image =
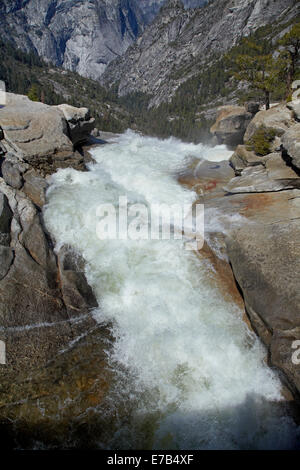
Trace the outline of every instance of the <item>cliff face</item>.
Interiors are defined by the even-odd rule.
[[[161,10],[159,15],[132,47],[119,59],[110,64],[103,77],[103,82],[107,84],[114,82],[119,82],[119,95],[123,96],[129,93],[138,91],[153,95],[150,105],[155,106],[170,99],[180,84],[190,77],[194,75],[217,54],[223,53],[235,45],[242,36],[246,36],[261,26],[280,20],[284,23],[296,15],[300,4],[294,0],[276,0],[272,2],[265,0],[220,0],[212,2],[200,9],[185,9],[183,3],[178,0],[170,0]]]
[[[166,0],[139,0],[139,5],[143,13],[147,23],[149,24],[155,17],[159,11],[160,8],[162,7]]]
[[[150,23],[155,17],[166,0],[6,0],[2,0],[0,4],[0,30],[2,38],[13,43],[24,50],[37,52],[40,56],[58,66],[77,72],[83,76],[98,79],[103,73],[106,67],[110,62],[123,54],[127,49],[145,29],[145,25]],[[186,8],[202,6],[206,0],[184,0]]]
[[[139,0],[139,6],[141,9],[144,15],[144,17],[148,25],[155,18],[159,11],[162,6],[166,3],[167,3],[167,0]],[[183,0],[183,5],[184,3],[185,8],[196,8],[201,7],[207,3],[207,0]]]
[[[79,73],[84,76],[96,79],[102,74],[109,62],[125,52],[128,47],[144,29],[145,20],[136,0],[34,0],[20,1],[3,0],[0,4],[0,31],[3,39],[11,41],[23,50],[36,51],[39,55],[55,64]]]

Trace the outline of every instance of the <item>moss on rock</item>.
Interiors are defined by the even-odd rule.
[[[262,124],[255,132],[250,139],[246,142],[247,150],[253,151],[258,155],[265,156],[271,152],[271,144],[276,136],[277,134],[276,129],[266,127]]]

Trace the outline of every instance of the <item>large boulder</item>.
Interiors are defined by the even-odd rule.
[[[3,129],[5,138],[25,159],[29,161],[38,157],[48,157],[59,151],[73,151],[73,146],[68,136],[68,130],[66,121],[62,112],[57,109],[57,107],[52,107],[39,102],[34,102],[24,96],[7,93],[7,105],[0,110],[0,123]]]
[[[201,196],[205,193],[215,193],[219,191],[224,194],[223,185],[233,178],[234,174],[233,170],[227,161],[213,162],[206,160],[191,159],[190,164],[186,167],[178,172],[176,176],[179,183],[191,189]]]
[[[62,284],[62,293],[65,305],[72,311],[73,310],[81,311],[87,308],[94,308],[98,306],[97,301],[90,286],[87,283],[84,272],[85,263],[81,256],[68,246],[63,246],[60,250],[58,256],[58,262],[60,277]]]
[[[224,144],[230,147],[235,147],[235,146],[243,143],[243,138],[248,125],[252,118],[253,114],[247,111],[244,107],[238,106],[233,106],[229,105],[227,106],[223,106],[219,108],[216,123],[212,126],[210,131],[217,139],[220,144]]]
[[[263,165],[265,161],[265,157],[257,155],[254,151],[248,150],[246,146],[242,145],[238,145],[235,151],[230,159],[230,163],[234,170],[237,176],[241,174],[241,173],[246,167],[251,166]]]
[[[48,187],[47,181],[43,178],[34,170],[30,170],[24,174],[24,178],[25,182],[23,188],[24,193],[28,196],[33,203],[40,208],[42,208],[46,201],[46,191]]]
[[[88,108],[77,108],[66,104],[62,104],[57,106],[63,113],[68,125],[70,136],[72,141],[75,146],[86,141],[88,136],[90,135],[93,130],[95,126],[95,119],[90,117],[90,112]]]
[[[297,100],[292,100],[291,102],[287,103],[287,105],[288,109],[292,110],[296,119],[299,121],[300,121],[300,99],[295,99]]]
[[[18,166],[8,160],[5,160],[2,164],[1,168],[3,179],[4,177],[5,182],[11,186],[16,189],[20,189],[23,185],[23,181],[22,174],[19,169]]]
[[[272,153],[261,159],[261,164],[254,164],[254,162],[243,169],[238,176],[232,179],[226,186],[226,191],[233,193],[260,192],[266,192],[279,191],[286,189],[300,188],[300,178],[296,172],[291,167],[287,166],[280,153]]]
[[[292,165],[296,170],[296,171],[300,171],[300,123],[295,124],[295,125],[285,132],[282,138],[282,143],[283,153],[285,157]]]
[[[294,124],[293,113],[285,104],[282,104],[272,107],[268,110],[264,110],[257,113],[251,121],[248,126],[244,136],[244,142],[247,144],[259,129],[262,127],[266,128],[268,130],[274,130],[275,134],[279,138]],[[279,141],[274,144],[279,144]]]
[[[65,105],[59,106],[49,106],[42,103],[30,101],[26,96],[7,93],[7,105],[0,110],[0,124],[4,132],[6,149],[14,152],[22,159],[44,173],[50,173],[59,168],[70,166],[79,169],[84,169],[83,158],[78,152],[74,152],[74,147],[88,138],[94,126],[94,120],[90,118],[87,108],[79,109]]]

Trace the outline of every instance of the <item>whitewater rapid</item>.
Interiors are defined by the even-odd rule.
[[[100,446],[113,448],[208,449],[250,449],[295,448],[297,430],[291,419],[285,416],[279,404],[282,400],[280,383],[276,374],[264,364],[265,351],[260,342],[242,321],[242,314],[236,305],[226,302],[217,288],[210,283],[207,266],[191,252],[186,250],[184,240],[99,240],[96,230],[98,205],[105,203],[118,204],[119,196],[126,196],[131,203],[193,204],[198,195],[182,187],[174,176],[191,156],[216,161],[228,159],[231,153],[221,146],[211,149],[201,145],[186,144],[174,139],[162,140],[146,137],[127,131],[112,143],[95,148],[92,153],[95,163],[89,164],[89,172],[79,172],[72,169],[59,170],[52,178],[44,214],[46,225],[57,241],[56,250],[68,243],[81,253],[86,261],[86,276],[98,299],[99,307],[92,313],[99,323],[113,325],[114,346],[109,352],[109,361],[118,379],[112,392],[112,400],[122,402],[126,410],[126,418],[121,416],[117,427]]]

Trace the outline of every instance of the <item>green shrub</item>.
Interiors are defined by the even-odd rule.
[[[263,125],[259,128],[258,128],[254,134],[249,140],[246,144],[248,150],[253,151],[257,154],[263,156],[268,155],[271,151],[271,145],[277,133],[276,129],[272,128],[267,128]]]
[[[37,85],[33,84],[35,85],[32,85],[27,94],[28,98],[32,101],[38,101],[40,100],[39,91]]]

